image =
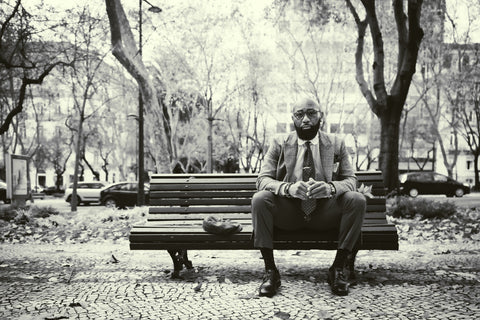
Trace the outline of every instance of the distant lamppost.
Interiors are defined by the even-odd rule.
[[[127,120],[130,118],[134,119],[137,123],[138,125],[139,118],[137,114],[131,113],[127,115]],[[138,147],[139,139],[138,134],[135,138],[135,154],[138,155]],[[136,162],[135,175],[135,179],[138,183],[138,163],[137,164]],[[138,158],[137,157],[137,162],[138,162]]]
[[[140,88],[139,90],[138,101],[138,114],[137,118],[138,124],[138,184],[138,190],[137,205],[141,206],[145,204],[144,184],[144,110],[143,101]],[[148,10],[155,13],[159,13],[163,10],[158,7],[153,5],[147,0],[139,0],[139,52],[140,58],[142,55],[142,47],[143,43],[142,34],[142,26],[143,22],[142,17],[142,5],[143,1],[145,1],[150,7]]]

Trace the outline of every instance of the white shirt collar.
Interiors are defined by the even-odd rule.
[[[318,132],[313,139],[309,140],[303,140],[299,138],[297,138],[298,142],[299,147],[300,146],[304,145],[306,141],[310,141],[312,145],[318,145],[319,143],[319,137]]]

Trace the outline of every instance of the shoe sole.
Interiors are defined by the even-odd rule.
[[[332,289],[332,293],[335,295],[340,296],[347,296],[349,292],[348,293],[348,288],[347,286],[347,291],[336,291]]]
[[[350,285],[349,283],[346,287],[346,291],[337,291],[331,286],[333,286],[332,281],[329,276],[328,278],[327,276],[327,283],[330,285],[332,293],[335,295],[340,296],[347,296],[349,293],[349,289]]]
[[[281,281],[278,281],[276,284],[274,291],[275,292],[269,293],[261,293],[259,290],[259,296],[262,297],[268,297],[270,298],[276,295],[277,292],[281,285]]]

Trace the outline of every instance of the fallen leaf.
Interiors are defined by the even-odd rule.
[[[192,289],[196,292],[199,292],[200,291],[202,286],[202,282],[200,282]]]
[[[291,314],[287,313],[281,311],[279,311],[275,313],[274,316],[281,319],[290,319],[290,315]]]

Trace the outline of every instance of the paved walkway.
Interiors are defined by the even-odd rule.
[[[170,256],[164,251],[130,251],[126,241],[114,244],[109,243],[66,245],[0,245],[0,319],[7,319],[480,319],[480,249],[477,243],[464,244],[427,242],[420,244],[401,243],[399,252],[375,251],[362,251],[358,258],[359,283],[346,298],[332,295],[326,282],[326,272],[334,256],[334,251],[275,251],[282,278],[282,289],[274,298],[257,297],[257,290],[262,276],[263,263],[257,251],[191,251],[190,257],[195,266],[194,270],[182,272],[183,280],[170,279]]]

